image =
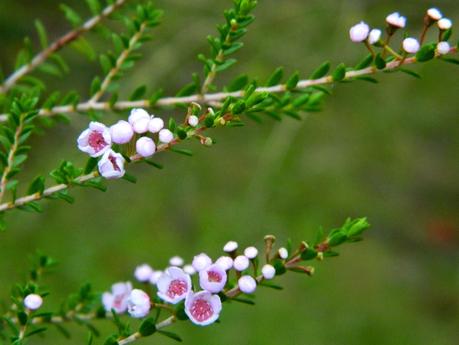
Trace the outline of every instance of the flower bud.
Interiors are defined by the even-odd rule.
[[[380,29],[372,29],[369,34],[368,38],[368,42],[371,44],[375,44],[375,43],[379,42],[380,38],[381,38],[382,32]]]
[[[159,141],[166,144],[170,143],[174,138],[174,136],[172,132],[168,129],[161,129],[159,133]]]
[[[248,294],[255,292],[257,285],[257,284],[254,278],[248,275],[245,275],[238,279],[238,286],[241,291],[242,292]]]
[[[442,17],[442,13],[436,8],[429,8],[426,13],[429,18],[433,21],[437,21],[441,19]]]
[[[396,29],[403,28],[405,27],[406,23],[406,17],[402,16],[397,12],[394,12],[386,17],[386,21],[389,26],[393,29],[390,33],[393,33]]]
[[[150,120],[150,116],[146,110],[138,108],[134,108],[136,109],[132,109],[129,117],[128,120],[132,127],[134,131],[135,132],[140,134],[145,133],[148,129],[148,125]]]
[[[238,271],[242,271],[246,270],[249,266],[250,263],[248,258],[246,256],[240,255],[234,259],[233,267]]]
[[[258,254],[258,249],[252,246],[247,248],[244,251],[244,255],[249,259],[255,259]]]
[[[192,263],[193,268],[198,272],[205,269],[212,264],[212,260],[211,259],[207,254],[203,253],[202,253],[195,256],[194,257]]]
[[[172,266],[176,266],[178,267],[183,266],[184,262],[183,258],[182,258],[179,256],[172,256],[174,257],[170,258],[169,263]]]
[[[407,53],[414,54],[418,52],[420,48],[420,45],[417,39],[410,37],[404,39],[402,44],[403,48]]]
[[[157,117],[155,117],[151,119],[148,124],[148,130],[152,133],[158,133],[164,126],[164,122],[161,118]]]
[[[162,276],[163,272],[158,270],[159,271],[154,271],[151,276],[150,278],[150,282],[152,285],[156,285],[161,276]]]
[[[445,41],[444,41],[437,43],[437,51],[440,55],[444,55],[449,53],[450,49],[451,49],[449,43]]]
[[[276,272],[274,267],[272,265],[268,264],[267,264],[262,267],[262,274],[265,279],[269,280],[274,278]]]
[[[363,21],[351,27],[350,31],[349,29],[349,34],[351,41],[356,42],[356,43],[365,41],[367,39],[370,29],[368,25],[364,22]]]
[[[141,156],[145,158],[148,157],[152,156],[155,152],[156,150],[156,146],[154,142],[151,138],[147,137],[142,137],[137,140],[136,145],[136,152]]]
[[[188,124],[192,127],[196,127],[199,123],[199,118],[197,116],[193,115],[192,115],[188,117]]]
[[[134,273],[134,277],[140,282],[146,282],[150,281],[151,277],[153,273],[153,269],[147,264],[143,264],[138,266],[137,266]]]
[[[149,295],[143,291],[139,289],[135,289],[131,291],[131,292],[127,301],[128,311],[131,317],[138,318],[142,318],[146,316],[150,312],[151,303]]]
[[[280,258],[285,260],[286,259],[287,259],[289,254],[287,249],[283,247],[281,247],[280,249],[279,247],[278,253]]]
[[[134,132],[131,125],[126,121],[122,120],[120,120],[115,124],[110,127],[110,133],[112,142],[118,144],[124,144],[129,142],[132,138],[134,134]]]
[[[101,159],[99,160],[98,164],[98,168],[100,175],[107,179],[115,179],[123,177],[125,173],[124,165],[125,161],[124,157],[120,154],[113,151],[114,150],[110,150],[105,152]]]
[[[447,30],[451,28],[452,26],[452,21],[450,19],[446,18],[441,18],[437,23],[438,26],[440,30]]]
[[[227,253],[230,253],[236,251],[238,247],[238,243],[234,241],[228,241],[223,248],[223,251]]]
[[[221,256],[216,260],[215,264],[220,266],[220,267],[226,271],[232,268],[233,266],[233,260],[231,257],[227,256]]]
[[[194,275],[196,272],[196,271],[192,265],[191,265],[188,264],[183,267],[184,272],[190,275]]]
[[[25,307],[30,310],[36,310],[40,308],[43,302],[43,300],[41,296],[37,294],[30,294],[25,297],[23,302]]]

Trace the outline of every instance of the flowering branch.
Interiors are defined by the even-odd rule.
[[[126,0],[116,0],[114,3],[108,6],[99,14],[91,18],[78,28],[67,33],[52,43],[46,48],[33,57],[31,61],[18,69],[7,78],[4,81],[2,85],[0,85],[0,94],[5,93],[19,81],[22,77],[31,72],[49,58],[53,54],[60,50],[65,46],[79,38],[84,33],[94,28],[100,21],[109,16],[126,2]]]
[[[187,104],[194,103],[209,104],[215,102],[221,102],[230,97],[243,97],[246,90],[237,90],[239,91],[210,93],[202,95],[200,94],[178,97],[165,97],[152,101],[147,99],[131,101],[118,101],[114,103],[108,102],[100,102],[88,101],[74,105],[68,105],[58,106],[48,109],[41,109],[37,112],[39,116],[53,116],[57,114],[63,114],[87,112],[93,110],[101,111],[124,110],[134,108],[141,108],[164,107],[173,106],[179,104]],[[371,66],[357,70],[346,71],[341,81],[350,81],[358,77],[370,75],[385,72],[395,71],[405,65],[410,65],[418,63],[416,56],[405,58],[401,64],[397,59],[390,62],[382,69]],[[307,79],[299,80],[294,90],[302,90],[314,86],[326,85],[336,82],[332,74],[316,79]],[[257,87],[254,92],[280,93],[284,92],[288,89],[286,84],[276,84],[278,85]],[[435,58],[441,58],[445,55],[450,54],[454,54],[458,52],[458,47],[454,46],[449,48],[448,52],[444,54],[435,53]],[[7,120],[7,114],[0,114],[0,122]]]

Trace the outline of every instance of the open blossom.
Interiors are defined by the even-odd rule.
[[[355,25],[350,28],[349,33],[350,39],[354,42],[362,42],[366,40],[369,34],[370,30],[369,26],[363,21]]]
[[[418,52],[420,48],[420,45],[418,41],[414,38],[409,37],[404,39],[402,45],[404,50],[408,53],[414,54]]]
[[[207,291],[201,291],[196,293],[190,292],[187,296],[185,302],[185,311],[190,320],[195,324],[202,326],[208,325],[216,321],[218,318],[222,308],[220,297],[217,295],[213,295]]]
[[[256,291],[257,284],[254,278],[248,275],[245,275],[238,279],[238,286],[239,288],[243,293],[250,294]]]
[[[157,293],[160,298],[169,303],[176,304],[185,299],[187,295],[191,290],[191,279],[189,275],[184,272],[181,268],[175,267],[169,267],[161,276],[157,283],[158,292]]]
[[[450,46],[448,42],[444,41],[437,43],[437,51],[440,55],[444,55],[449,53],[450,49]]]
[[[450,19],[446,18],[441,18],[437,23],[438,26],[440,30],[447,30],[451,28],[452,26],[452,21]]]
[[[233,266],[233,260],[231,257],[227,256],[221,256],[216,260],[215,264],[220,266],[222,269],[226,271],[232,268]]]
[[[131,124],[126,121],[122,120],[120,120],[115,124],[110,127],[110,133],[112,142],[118,144],[124,144],[129,142],[132,138],[134,134]]]
[[[37,294],[30,294],[25,297],[23,302],[25,307],[30,310],[36,310],[40,308],[43,302],[43,300],[41,296]]]
[[[192,267],[193,266],[195,270],[199,272],[199,271],[203,270],[212,264],[212,260],[211,259],[207,254],[203,253],[194,256],[192,263]]]
[[[220,265],[214,264],[203,270],[199,272],[199,280],[201,288],[210,292],[215,293],[222,291],[227,281],[227,276],[226,272]]]
[[[127,300],[127,304],[128,312],[132,317],[137,318],[141,318],[145,317],[149,313],[151,305],[150,297],[143,291],[139,289],[135,289],[131,291],[131,292]]]
[[[128,120],[132,127],[135,132],[141,134],[147,132],[149,123],[151,118],[147,111],[143,109],[139,108],[134,108],[136,109],[132,109],[130,114]]]
[[[379,29],[372,29],[369,34],[368,38],[368,42],[371,44],[375,44],[376,43],[380,40],[382,33],[383,32]]]
[[[111,138],[109,130],[104,124],[98,122],[90,122],[89,127],[81,133],[77,140],[78,148],[82,151],[88,153],[92,157],[98,157],[102,155],[110,149],[111,145]]]
[[[125,173],[124,165],[125,161],[124,157],[119,153],[114,152],[113,150],[108,150],[101,158],[98,163],[98,168],[99,172],[104,178],[108,179],[112,179],[121,178]]]
[[[109,312],[113,309],[118,314],[124,313],[127,309],[127,300],[132,290],[132,284],[129,282],[119,282],[112,285],[111,292],[104,292],[102,296],[102,303],[106,311]]]
[[[404,28],[406,24],[406,17],[402,16],[397,12],[394,12],[386,17],[386,22],[391,26],[395,28]]]
[[[140,282],[146,282],[150,281],[152,275],[154,271],[153,270],[148,264],[143,264],[138,266],[137,266],[134,273],[135,278]]]

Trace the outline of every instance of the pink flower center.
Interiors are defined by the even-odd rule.
[[[89,135],[88,142],[91,147],[97,152],[98,152],[107,146],[107,145],[101,132],[95,131],[91,131],[91,133]]]
[[[114,296],[113,307],[115,309],[121,309],[123,307],[123,303],[125,300],[127,296],[126,294],[119,294],[121,295],[116,295]]]
[[[210,303],[203,299],[196,299],[192,304],[191,309],[190,307],[191,314],[197,321],[201,322],[206,320],[210,318],[213,314],[213,309]]]
[[[214,271],[210,271],[206,274],[208,274],[208,280],[211,282],[221,282],[222,280],[222,275],[221,277],[220,273]]]
[[[171,298],[175,298],[176,296],[180,296],[187,292],[187,284],[184,280],[177,279],[173,280],[172,280],[167,291],[167,295]]]
[[[116,157],[112,156],[114,155],[109,155],[108,158],[110,162],[111,162],[114,169],[114,170],[121,171],[121,170],[116,161]]]

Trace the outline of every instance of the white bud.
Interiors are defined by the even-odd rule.
[[[132,138],[134,134],[132,127],[127,121],[121,120],[115,124],[110,127],[110,132],[111,138],[113,143],[120,144],[124,144],[129,142]]]
[[[146,110],[139,108],[135,108],[133,109],[132,109],[128,118],[128,122],[132,125],[139,120],[144,119],[150,119],[150,116]]]
[[[188,117],[188,124],[193,127],[196,127],[199,123],[199,118],[197,116],[193,115],[192,115]]]
[[[164,126],[164,122],[161,118],[157,117],[155,117],[151,119],[148,124],[148,130],[152,133],[158,133]]]
[[[378,42],[380,40],[382,33],[383,32],[379,29],[372,29],[369,34],[368,41],[370,44],[374,44]]]
[[[402,45],[404,50],[408,53],[414,54],[418,52],[420,48],[420,45],[417,39],[410,37],[404,39]]]
[[[256,291],[257,284],[254,278],[250,276],[246,275],[239,278],[238,282],[238,286],[239,288],[243,293],[250,294]]]
[[[238,243],[234,241],[228,241],[223,248],[223,251],[229,253],[234,252],[238,247]]]
[[[438,27],[442,30],[447,30],[451,28],[452,26],[452,21],[450,19],[446,18],[441,18],[437,23]]]
[[[146,133],[148,130],[150,119],[151,118],[140,118],[139,120],[135,121],[132,125],[133,131],[139,134],[141,134]]]
[[[227,271],[233,267],[233,260],[231,257],[227,256],[221,256],[216,260],[215,264],[220,266],[223,269]]]
[[[159,133],[159,138],[160,142],[167,144],[171,142],[174,138],[174,136],[172,132],[168,129],[161,129]]]
[[[154,142],[151,138],[147,137],[142,137],[137,140],[136,145],[136,151],[140,156],[144,157],[148,157],[152,156],[155,152],[156,150],[156,146]]]
[[[240,255],[234,259],[233,267],[238,271],[242,271],[246,270],[249,266],[250,264],[249,260],[246,256]]]
[[[386,17],[386,22],[390,25],[397,28],[404,28],[406,24],[406,17],[402,16],[397,12],[394,12]]]
[[[36,310],[40,308],[43,302],[43,300],[41,296],[37,294],[30,294],[25,297],[23,302],[25,307],[30,310]]]
[[[203,253],[202,253],[195,256],[194,257],[192,263],[193,268],[198,272],[205,269],[212,264],[212,260],[211,259],[207,254]]]
[[[141,318],[145,317],[149,313],[151,305],[150,298],[145,292],[139,289],[135,289],[131,291],[131,292],[127,300],[127,304],[128,312],[132,317],[137,318]]]
[[[154,271],[151,276],[150,279],[150,283],[154,285],[156,285],[161,276],[162,276],[163,272],[161,271]]]
[[[442,17],[442,13],[436,8],[431,8],[427,10],[427,14],[432,20],[437,21],[441,19]]]
[[[176,266],[178,267],[183,266],[184,262],[183,258],[182,258],[179,256],[172,256],[174,257],[170,258],[169,263],[172,266]]]
[[[153,269],[147,264],[143,264],[138,266],[137,266],[134,273],[134,277],[140,282],[145,282],[150,281],[151,277],[153,273]]]
[[[280,249],[279,247],[278,253],[281,259],[287,259],[289,254],[287,249],[283,247],[281,247]]]
[[[349,33],[350,39],[354,42],[362,42],[366,40],[369,34],[370,29],[368,25],[364,22],[363,21],[355,25],[350,28]]]
[[[183,267],[184,272],[190,275],[192,275],[196,273],[196,271],[193,266],[188,264]]]
[[[258,249],[252,246],[250,247],[249,247],[244,250],[244,254],[247,258],[252,259],[254,259],[258,254]]]
[[[437,43],[437,51],[440,55],[444,55],[449,53],[450,49],[450,46],[448,42],[444,41]]]
[[[269,280],[274,278],[276,272],[274,267],[273,266],[269,264],[265,264],[262,268],[262,274],[265,279]]]

